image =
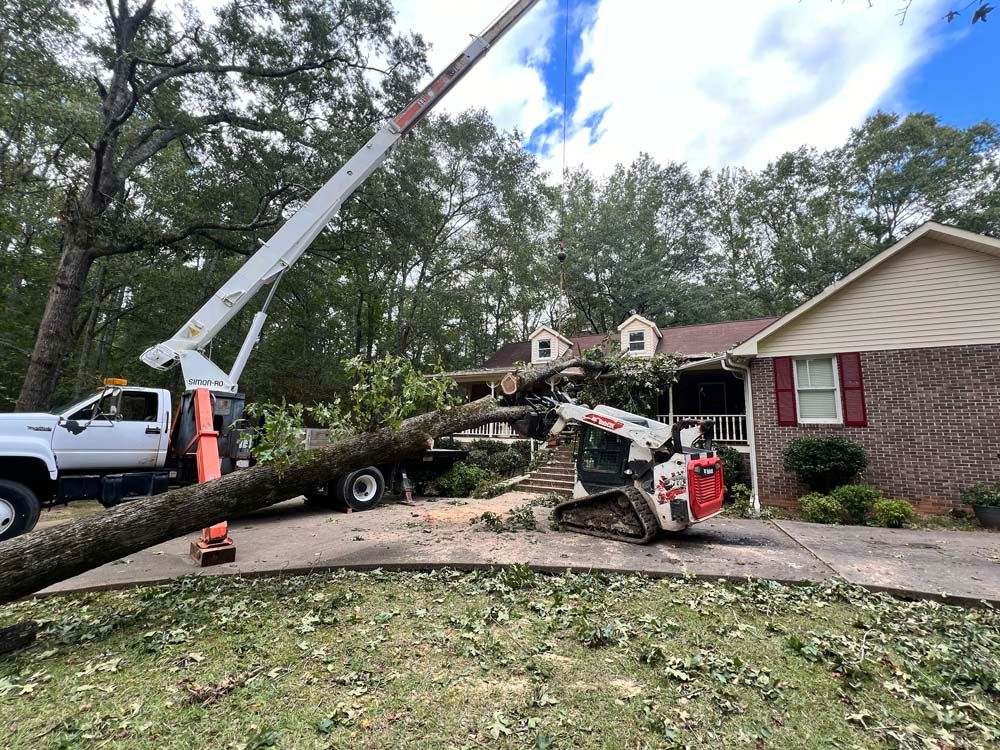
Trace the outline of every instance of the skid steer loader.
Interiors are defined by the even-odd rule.
[[[524,398],[536,411],[513,426],[517,432],[527,437],[553,441],[570,425],[576,425],[579,433],[576,461],[576,476],[573,499],[555,506],[552,520],[568,530],[640,545],[649,542],[661,531],[679,531],[721,513],[724,493],[723,464],[712,448],[713,422],[680,421],[671,425],[607,406],[588,407],[574,403],[566,394],[554,390],[554,396],[529,396]]]

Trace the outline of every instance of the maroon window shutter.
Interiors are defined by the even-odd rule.
[[[797,417],[793,370],[793,363],[791,357],[776,357],[773,361],[774,370],[775,392],[778,422],[779,426],[795,426],[797,422]]]
[[[842,353],[838,355],[840,381],[843,409],[843,421],[846,426],[858,426],[865,427],[868,423],[860,354],[856,353]]]

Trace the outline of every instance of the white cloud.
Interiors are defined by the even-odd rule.
[[[842,143],[851,129],[891,97],[905,72],[932,49],[930,27],[942,14],[940,2],[914,3],[902,27],[896,14],[902,2],[875,0],[872,8],[863,0],[843,2],[780,0],[685,2],[601,0],[595,22],[585,35],[583,61],[593,67],[583,82],[568,159],[604,173],[618,162],[630,162],[641,149],[661,160],[685,160],[696,168],[738,164],[757,167],[782,152],[806,144],[822,148]],[[594,144],[582,126],[587,117],[606,108],[600,137]]]
[[[486,108],[499,126],[505,129],[517,128],[526,135],[553,114],[554,105],[546,100],[546,91],[541,75],[529,62],[542,63],[547,57],[554,26],[555,0],[543,0],[506,35],[448,95],[439,108],[454,112],[472,108]],[[396,0],[399,27],[420,33],[432,46],[428,61],[435,74],[445,68],[469,43],[471,34],[480,34],[508,4],[508,0]]]
[[[781,153],[805,144],[824,149],[843,142],[851,129],[879,107],[895,108],[898,88],[906,72],[934,49],[949,0],[924,0],[912,3],[904,26],[896,16],[903,0],[838,0],[599,0],[593,22],[585,33],[577,70],[586,70],[567,148],[568,161],[604,174],[619,162],[629,163],[643,150],[661,161],[682,160],[697,168],[730,165],[760,166]],[[541,74],[529,62],[544,61],[551,50],[558,14],[566,0],[542,0],[441,103],[440,109],[456,112],[471,107],[488,109],[498,126],[528,134],[561,110],[561,102],[548,100]],[[442,69],[508,4],[510,0],[396,0],[399,27],[421,33],[433,46],[428,60],[435,72]],[[561,167],[561,130],[550,135],[551,155],[542,164],[556,175]],[[605,111],[596,139],[586,124],[590,117]],[[205,9],[220,0],[194,0]],[[579,12],[583,4],[570,0],[570,7]]]

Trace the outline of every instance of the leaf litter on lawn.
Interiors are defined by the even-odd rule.
[[[965,609],[927,601],[906,602],[838,582],[795,588],[757,580],[733,583],[602,575],[541,575],[516,565],[494,571],[417,573],[339,572],[273,579],[185,578],[165,586],[25,600],[0,607],[0,625],[31,617],[41,624],[37,644],[0,662],[0,701],[6,748],[186,748],[190,746],[312,748],[357,746],[418,748],[641,747],[852,748],[991,748],[1000,745],[1000,615],[990,607]]]

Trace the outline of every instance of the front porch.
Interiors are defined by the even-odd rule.
[[[744,383],[730,371],[724,369],[719,359],[692,360],[680,369],[677,381],[661,394],[655,419],[669,425],[681,420],[712,421],[716,424],[715,439],[717,443],[728,445],[744,451],[749,448]],[[479,370],[452,374],[470,400],[498,393],[499,381],[508,370]],[[489,424],[454,435],[457,440],[471,440],[486,439],[506,442],[522,439],[506,423]]]

